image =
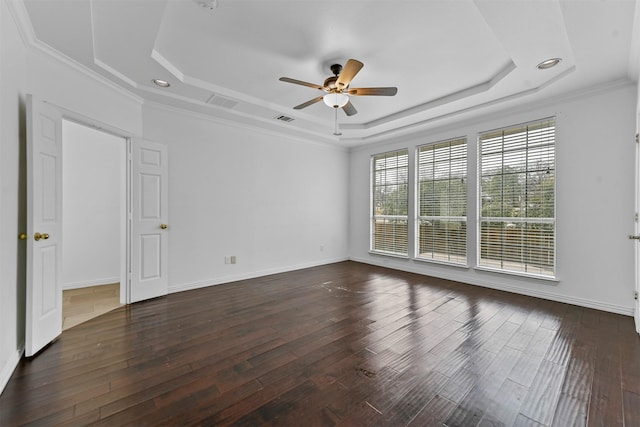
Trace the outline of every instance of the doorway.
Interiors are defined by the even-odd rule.
[[[26,173],[26,232],[19,235],[26,243],[25,357],[32,357],[62,333],[63,257],[62,242],[63,238],[62,139],[63,109],[40,99],[31,94],[26,94]],[[168,264],[169,238],[168,145],[138,138],[121,138],[122,133],[107,125],[107,132],[119,136],[126,149],[120,164],[126,172],[120,174],[121,190],[120,241],[120,303],[131,303],[162,296],[168,294]],[[106,228],[98,224],[96,229],[90,229],[81,237],[95,247],[103,246],[94,230]],[[100,157],[93,152],[88,161],[97,164]],[[79,115],[67,112],[65,116],[72,122]],[[95,123],[80,117],[82,123]],[[90,170],[89,184],[94,181]]]
[[[125,285],[121,279],[126,267],[126,190],[127,177],[126,162],[127,142],[125,138],[72,121],[63,119],[62,124],[62,179],[63,195],[62,250],[63,330],[67,329],[118,307],[125,301]]]

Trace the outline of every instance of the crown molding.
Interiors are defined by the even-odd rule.
[[[383,147],[393,141],[401,144],[418,139],[422,133],[427,132],[431,134],[453,131],[487,121],[497,116],[506,114],[510,115],[524,113],[538,109],[553,106],[563,102],[567,102],[597,95],[628,87],[634,87],[635,83],[625,78],[614,80],[547,98],[513,106],[505,106],[496,110],[468,117],[464,117],[453,123],[439,125],[432,122],[472,112],[477,109],[485,109],[509,101],[504,98],[464,110],[454,112],[430,119],[414,125],[421,127],[405,132],[392,139],[393,135],[389,135],[389,138],[379,139],[370,143],[363,143],[353,146],[349,151],[356,152],[370,149],[374,147]],[[407,125],[405,129],[412,127],[413,125]]]
[[[360,138],[351,138],[355,141],[359,140],[364,141],[371,139],[378,139],[385,136],[392,136],[399,133],[404,135],[416,133],[427,128],[429,124],[439,121],[480,110],[496,105],[528,96],[537,93],[575,71],[575,66],[573,66],[540,85],[534,88],[519,92],[499,98],[493,99],[480,104],[476,104],[466,108],[456,110],[399,127],[376,133]]]
[[[144,102],[143,98],[127,90],[98,73],[70,58],[64,54],[49,46],[37,39],[26,8],[22,0],[5,0],[13,20],[17,27],[25,46],[38,53],[54,59],[104,86],[118,94],[127,98],[132,101],[141,104]]]
[[[370,129],[401,119],[430,110],[431,109],[470,97],[476,95],[487,92],[516,69],[515,64],[511,61],[488,80],[479,84],[468,87],[442,96],[410,108],[389,115],[363,124],[348,124],[342,127],[345,130]]]
[[[334,141],[324,141],[320,139],[308,139],[300,136],[292,135],[287,132],[270,129],[251,124],[243,123],[233,120],[226,119],[216,116],[193,111],[153,101],[145,100],[143,107],[147,107],[183,116],[188,118],[206,121],[216,124],[244,130],[250,130],[254,132],[268,135],[279,138],[285,138],[294,142],[298,142],[332,148],[344,152],[348,152],[349,148],[338,144]],[[321,138],[330,139],[322,134]]]

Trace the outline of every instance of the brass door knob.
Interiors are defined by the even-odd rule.
[[[161,224],[160,227],[162,229],[167,229],[168,227],[168,225],[166,224]]]
[[[19,240],[26,240],[28,236],[27,235],[26,233],[20,233],[19,236]]]
[[[34,235],[34,239],[35,241],[39,241],[41,239],[45,240],[49,238],[49,234],[45,233],[41,233],[37,232]]]

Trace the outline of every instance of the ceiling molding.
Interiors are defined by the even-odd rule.
[[[452,131],[459,128],[466,127],[472,124],[484,122],[490,118],[503,114],[519,114],[538,109],[556,105],[561,102],[567,102],[593,96],[604,93],[608,93],[613,90],[635,86],[635,82],[624,78],[613,81],[607,82],[585,89],[580,89],[567,93],[535,101],[525,104],[519,104],[514,107],[506,104],[502,108],[492,111],[488,111],[484,114],[461,118],[453,124],[448,124],[440,125],[431,123],[425,123],[425,126],[399,135],[399,140],[403,142],[420,138],[421,134],[427,131],[430,133],[438,133]],[[389,138],[376,140],[373,144],[360,144],[351,148],[352,151],[365,150],[373,146],[388,144]],[[506,100],[502,102],[496,102],[495,105],[505,104]],[[446,117],[441,117],[442,121]],[[485,109],[490,106],[486,105]]]
[[[257,133],[261,133],[280,138],[286,138],[296,142],[316,144],[324,147],[328,146],[343,151],[348,151],[350,147],[346,147],[336,144],[335,138],[331,138],[326,135],[317,135],[321,138],[316,139],[308,138],[292,134],[290,132],[299,130],[289,128],[288,131],[275,130],[222,118],[160,103],[146,100],[142,106],[165,111],[181,115],[188,118],[207,121],[213,123],[243,130],[248,129]],[[280,123],[270,122],[273,125],[280,125]],[[286,126],[286,124],[281,125]]]
[[[126,89],[78,62],[39,40],[36,36],[30,19],[23,1],[6,1],[13,20],[17,27],[22,38],[26,48],[51,58],[61,63],[86,76],[113,91],[127,98],[140,104],[143,104],[143,98],[134,94]]]
[[[546,87],[561,79],[575,70],[575,67],[572,67],[557,75],[543,84],[535,88],[530,89],[475,105],[467,108],[461,109],[446,113],[423,120],[389,130],[366,136],[366,137],[350,139],[345,137],[345,140],[356,140],[364,141],[382,136],[391,136],[398,132],[409,129],[418,129],[429,124],[446,119],[466,114],[492,106],[521,98],[538,92],[542,90]]]
[[[165,93],[158,89],[144,87],[139,90],[153,93],[160,94],[166,97],[212,111],[231,114],[246,119],[246,121],[234,121],[220,116],[210,115],[180,107],[172,106],[176,111],[181,111],[186,114],[193,113],[194,117],[207,116],[216,121],[227,124],[236,123],[237,126],[244,127],[249,127],[257,129],[265,129],[256,125],[256,123],[262,123],[268,126],[277,126],[282,127],[282,132],[280,136],[288,136],[290,132],[297,132],[319,140],[336,144],[336,139],[332,134],[316,132],[305,128],[294,128],[283,122],[274,122],[274,118],[284,113],[274,110],[272,117],[266,118],[230,109],[204,101],[200,101],[170,93]],[[161,104],[155,101],[145,100],[145,105]]]
[[[109,73],[121,80],[128,85],[134,88],[139,89],[139,87],[137,83],[130,79],[126,76],[105,63],[94,56],[94,64]]]
[[[172,62],[170,61],[164,56],[154,48],[153,48],[151,52],[151,58],[155,60],[159,64],[180,81],[184,83],[185,81],[185,76],[178,67],[174,66]]]
[[[424,103],[364,124],[351,125],[347,124],[343,126],[343,129],[370,129],[392,122],[392,121],[408,117],[415,114],[427,111],[433,108],[451,103],[459,100],[486,92],[492,88],[499,82],[516,69],[516,65],[511,60],[509,63],[503,67],[492,77],[488,80],[479,84],[454,92]]]
[[[229,89],[198,78],[184,72],[169,59],[154,48],[151,53],[151,57],[161,66],[182,83],[208,91],[220,95],[262,108],[272,109],[275,115],[287,108],[274,103],[264,101],[260,99],[241,92]],[[311,115],[305,119],[320,125],[324,124],[324,119]]]

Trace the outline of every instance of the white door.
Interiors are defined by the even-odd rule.
[[[55,108],[27,94],[27,259],[25,356],[32,356],[59,335],[62,330],[61,242],[62,234],[62,180],[61,144],[62,140],[61,121],[61,113]]]
[[[168,235],[169,231],[168,220],[168,150],[166,145],[149,141],[133,139],[132,144],[132,180],[131,233],[130,292],[129,302],[135,302],[168,294]]]

